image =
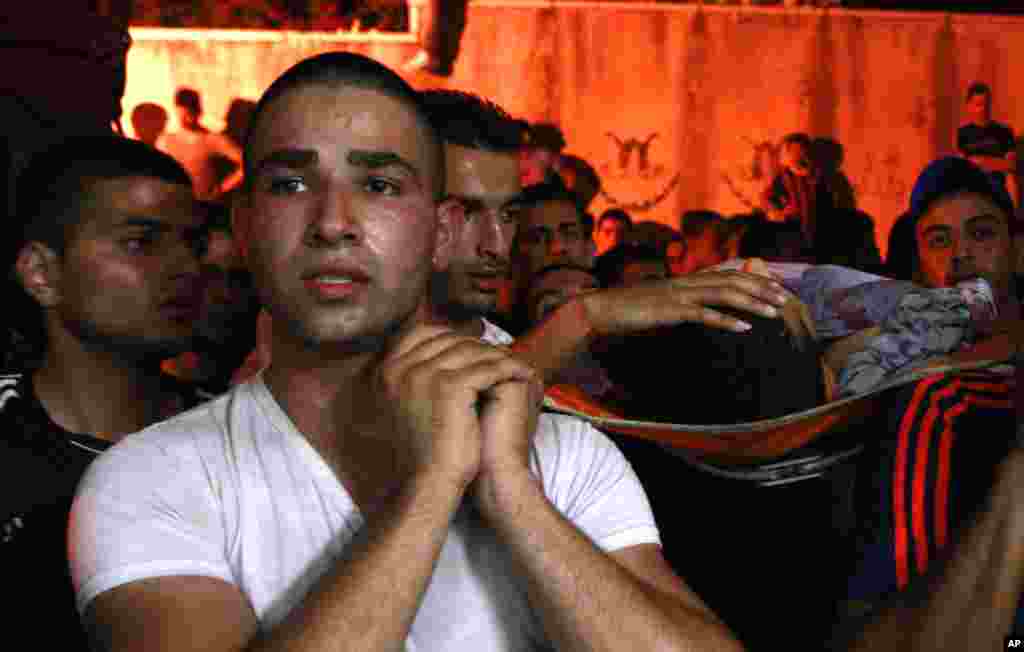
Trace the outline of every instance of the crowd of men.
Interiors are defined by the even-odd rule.
[[[181,136],[133,140],[97,129],[79,129],[27,158],[11,188],[5,367],[0,377],[1,559],[11,578],[47,601],[16,600],[7,613],[41,648],[102,650],[549,649],[990,649],[1016,630],[1024,570],[1018,528],[1024,461],[1015,449],[1014,377],[983,372],[935,375],[894,392],[858,436],[865,444],[853,483],[830,486],[850,500],[846,530],[856,541],[785,558],[785,563],[827,563],[826,581],[787,587],[777,548],[756,545],[778,517],[831,530],[844,521],[834,512],[795,513],[796,503],[745,493],[709,497],[707,478],[661,446],[602,431],[582,419],[541,409],[545,386],[575,385],[619,415],[694,424],[756,421],[795,413],[830,400],[826,355],[839,343],[819,339],[807,302],[773,274],[716,267],[735,258],[852,268],[936,290],[983,279],[998,318],[981,318],[973,303],[899,305],[942,325],[961,314],[972,346],[1019,334],[1020,302],[1016,277],[1015,160],[991,119],[991,92],[973,85],[966,101],[985,100],[961,138],[962,155],[936,160],[918,178],[883,267],[870,219],[845,202],[837,166],[823,165],[809,137],[787,136],[759,211],[727,220],[707,210],[683,215],[678,230],[649,228],[620,209],[588,216],[599,180],[560,150],[565,141],[552,126],[529,128],[487,99],[454,90],[416,91],[394,72],[361,54],[329,53],[306,59],[279,76],[252,109],[244,139],[219,151],[241,166],[216,182],[176,149],[207,140],[198,95],[179,92]],[[892,323],[864,321],[857,341],[890,336]],[[650,364],[664,358],[671,376]]]

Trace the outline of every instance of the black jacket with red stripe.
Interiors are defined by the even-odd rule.
[[[848,600],[868,609],[882,601],[886,595],[912,587],[939,570],[959,532],[970,524],[973,514],[984,506],[998,465],[1014,444],[1017,418],[1014,406],[1015,378],[982,372],[934,375],[893,392],[879,426],[885,435],[871,441],[861,458],[855,489],[857,521],[856,559],[848,587]]]

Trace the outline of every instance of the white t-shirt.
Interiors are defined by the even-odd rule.
[[[80,611],[99,594],[125,583],[156,576],[197,575],[219,578],[240,588],[249,600],[264,630],[277,625],[331,566],[364,523],[363,516],[323,459],[299,432],[258,376],[215,400],[128,437],[94,462],[78,489],[70,530],[71,562]],[[513,571],[505,547],[465,504],[456,516],[407,640],[408,650],[527,650],[539,645],[541,628],[526,602],[525,588]],[[611,441],[585,422],[562,415],[541,415],[530,463],[551,503],[600,548],[606,551],[660,541],[649,503],[633,470]]]

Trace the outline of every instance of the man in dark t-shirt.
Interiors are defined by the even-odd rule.
[[[5,623],[24,632],[38,649],[87,650],[76,611],[67,558],[68,515],[77,481],[94,457],[122,437],[197,404],[195,392],[161,373],[160,360],[188,349],[201,304],[199,256],[203,247],[202,217],[194,203],[188,174],[173,159],[138,141],[105,135],[70,139],[32,159],[18,180],[17,215],[24,232],[9,235],[4,263],[13,282],[4,328],[10,335],[0,380],[0,569],[16,594],[4,610]]]
[[[957,149],[960,154],[967,158],[990,174],[995,182],[1006,187],[1015,205],[1020,206],[1020,196],[1016,170],[1016,150],[1013,130],[1008,126],[992,120],[992,103],[990,86],[979,82],[971,85],[968,90],[965,107],[969,122],[959,128],[957,134]]]
[[[27,623],[44,612],[49,623],[45,630],[33,633],[33,638],[51,643],[46,649],[88,650],[87,641],[78,625],[71,578],[66,560],[68,517],[77,483],[93,459],[113,444],[111,440],[64,429],[53,421],[35,393],[30,373],[0,374],[0,491],[0,571],[11,585],[32,592],[11,602],[11,610],[4,611],[11,623]],[[166,391],[169,396],[177,396],[183,408],[197,405],[199,397],[193,389],[168,377]],[[31,598],[46,597],[45,607]]]

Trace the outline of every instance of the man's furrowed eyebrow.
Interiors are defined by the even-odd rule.
[[[981,222],[988,222],[990,221],[999,222],[1004,220],[1000,216],[990,213],[985,213],[969,218],[966,222],[967,225],[974,226]]]
[[[313,164],[318,160],[318,156],[316,152],[312,150],[296,149],[280,149],[272,152],[258,161],[253,169],[254,174],[258,175],[268,168],[276,167],[287,168],[302,168],[307,167]]]
[[[354,166],[370,169],[376,169],[391,166],[397,166],[404,169],[418,180],[421,178],[419,172],[413,164],[407,161],[397,154],[390,151],[374,151],[353,149],[347,154],[346,159],[348,163]]]
[[[949,226],[945,225],[933,225],[925,228],[922,234],[926,236],[934,233],[946,233],[951,231],[953,229]]]

